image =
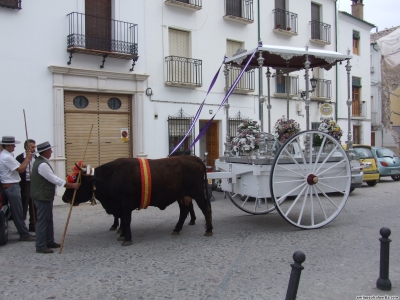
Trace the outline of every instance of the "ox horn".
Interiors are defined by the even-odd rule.
[[[82,167],[81,167],[77,164],[75,162],[75,166],[82,172],[86,172],[86,168]]]

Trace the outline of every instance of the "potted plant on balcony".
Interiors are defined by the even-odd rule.
[[[277,23],[279,24],[276,24],[276,29],[280,29],[281,28],[281,24]]]
[[[287,27],[287,29],[286,27],[287,31],[291,31],[291,27]]]

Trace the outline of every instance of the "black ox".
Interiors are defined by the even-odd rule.
[[[212,216],[211,205],[208,194],[206,167],[199,157],[189,156],[177,156],[163,159],[148,160],[151,172],[152,184],[150,206],[155,206],[162,210],[177,200],[179,204],[180,212],[179,220],[171,234],[178,234],[182,230],[183,224],[189,212],[191,199],[195,200],[205,217],[206,236],[212,236]],[[130,227],[132,211],[140,207],[142,188],[139,160],[135,158],[120,158],[95,168],[94,176],[83,175],[81,185],[76,192],[74,203],[78,204],[91,200],[93,196],[102,204],[107,213],[122,218],[122,233],[119,240],[123,240],[122,246],[128,246],[132,244],[132,236]],[[71,203],[73,196],[74,190],[67,189],[62,198],[64,202]]]

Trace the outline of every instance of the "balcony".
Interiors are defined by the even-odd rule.
[[[298,34],[298,18],[297,14],[291,13],[291,12],[280,9],[275,9],[273,10],[274,16],[274,28],[273,30],[274,32],[290,36],[297,36]]]
[[[0,0],[0,7],[2,7],[14,9],[18,9],[18,10],[22,9],[21,4],[21,0]]]
[[[354,119],[366,119],[367,117],[367,105],[366,101],[353,100],[352,103],[352,114],[351,118]]]
[[[255,91],[255,69],[245,72],[237,84],[235,88],[232,92],[232,93],[239,94],[244,94],[251,93]],[[232,85],[239,75],[242,70],[241,68],[236,67],[228,66],[229,71],[228,76],[228,87],[224,87],[226,92]]]
[[[331,43],[331,25],[327,24],[314,20],[310,22],[311,36],[310,41],[311,41],[315,43],[326,45],[330,45]]]
[[[315,89],[311,94],[310,100],[322,101],[331,100],[332,96],[332,85],[331,80],[317,79],[317,84]]]
[[[186,9],[193,11],[201,10],[202,8],[202,0],[165,0],[165,4],[169,6],[173,6]]]
[[[168,86],[172,86],[192,88],[201,87],[202,85],[202,60],[181,57],[175,56],[169,56],[165,57],[167,77],[165,84]]]
[[[298,86],[299,84],[299,80],[297,76],[289,76],[288,80],[288,84],[286,81],[287,79],[287,75],[277,75],[276,77],[275,75],[276,81],[276,92],[274,93],[274,97],[281,98],[287,98],[287,92],[289,92],[289,98],[291,98],[297,96],[299,92]]]
[[[70,61],[67,63],[71,65],[72,53],[80,53],[98,56],[103,56],[103,65],[99,67],[103,68],[106,57],[133,60],[132,71],[135,63],[138,58],[138,27],[136,24],[93,16],[87,15],[80,13],[74,12],[67,15],[68,17],[69,32],[67,38],[67,50],[70,54]]]
[[[224,19],[233,21],[245,24],[249,24],[254,22],[253,1],[254,0],[225,0],[225,12]]]

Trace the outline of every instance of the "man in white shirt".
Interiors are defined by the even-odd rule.
[[[21,197],[21,190],[19,185],[20,179],[19,173],[25,172],[33,154],[29,151],[26,152],[26,157],[21,165],[14,157],[13,153],[15,149],[15,144],[19,144],[20,142],[15,140],[14,136],[3,136],[0,144],[2,145],[3,149],[0,154],[0,179],[2,186],[10,204],[10,208],[15,226],[20,236],[20,241],[35,241],[35,237],[30,234],[23,218],[23,211]]]
[[[60,187],[64,187],[72,189],[78,189],[81,183],[69,183],[55,175],[49,161],[52,153],[52,147],[48,141],[37,145],[37,151],[39,152],[40,156],[36,158],[32,168],[31,177],[31,196],[34,200],[35,205],[37,209],[36,236],[36,252],[46,254],[54,252],[51,248],[59,248],[60,244],[56,243],[54,240],[53,215],[53,204],[56,186]]]

